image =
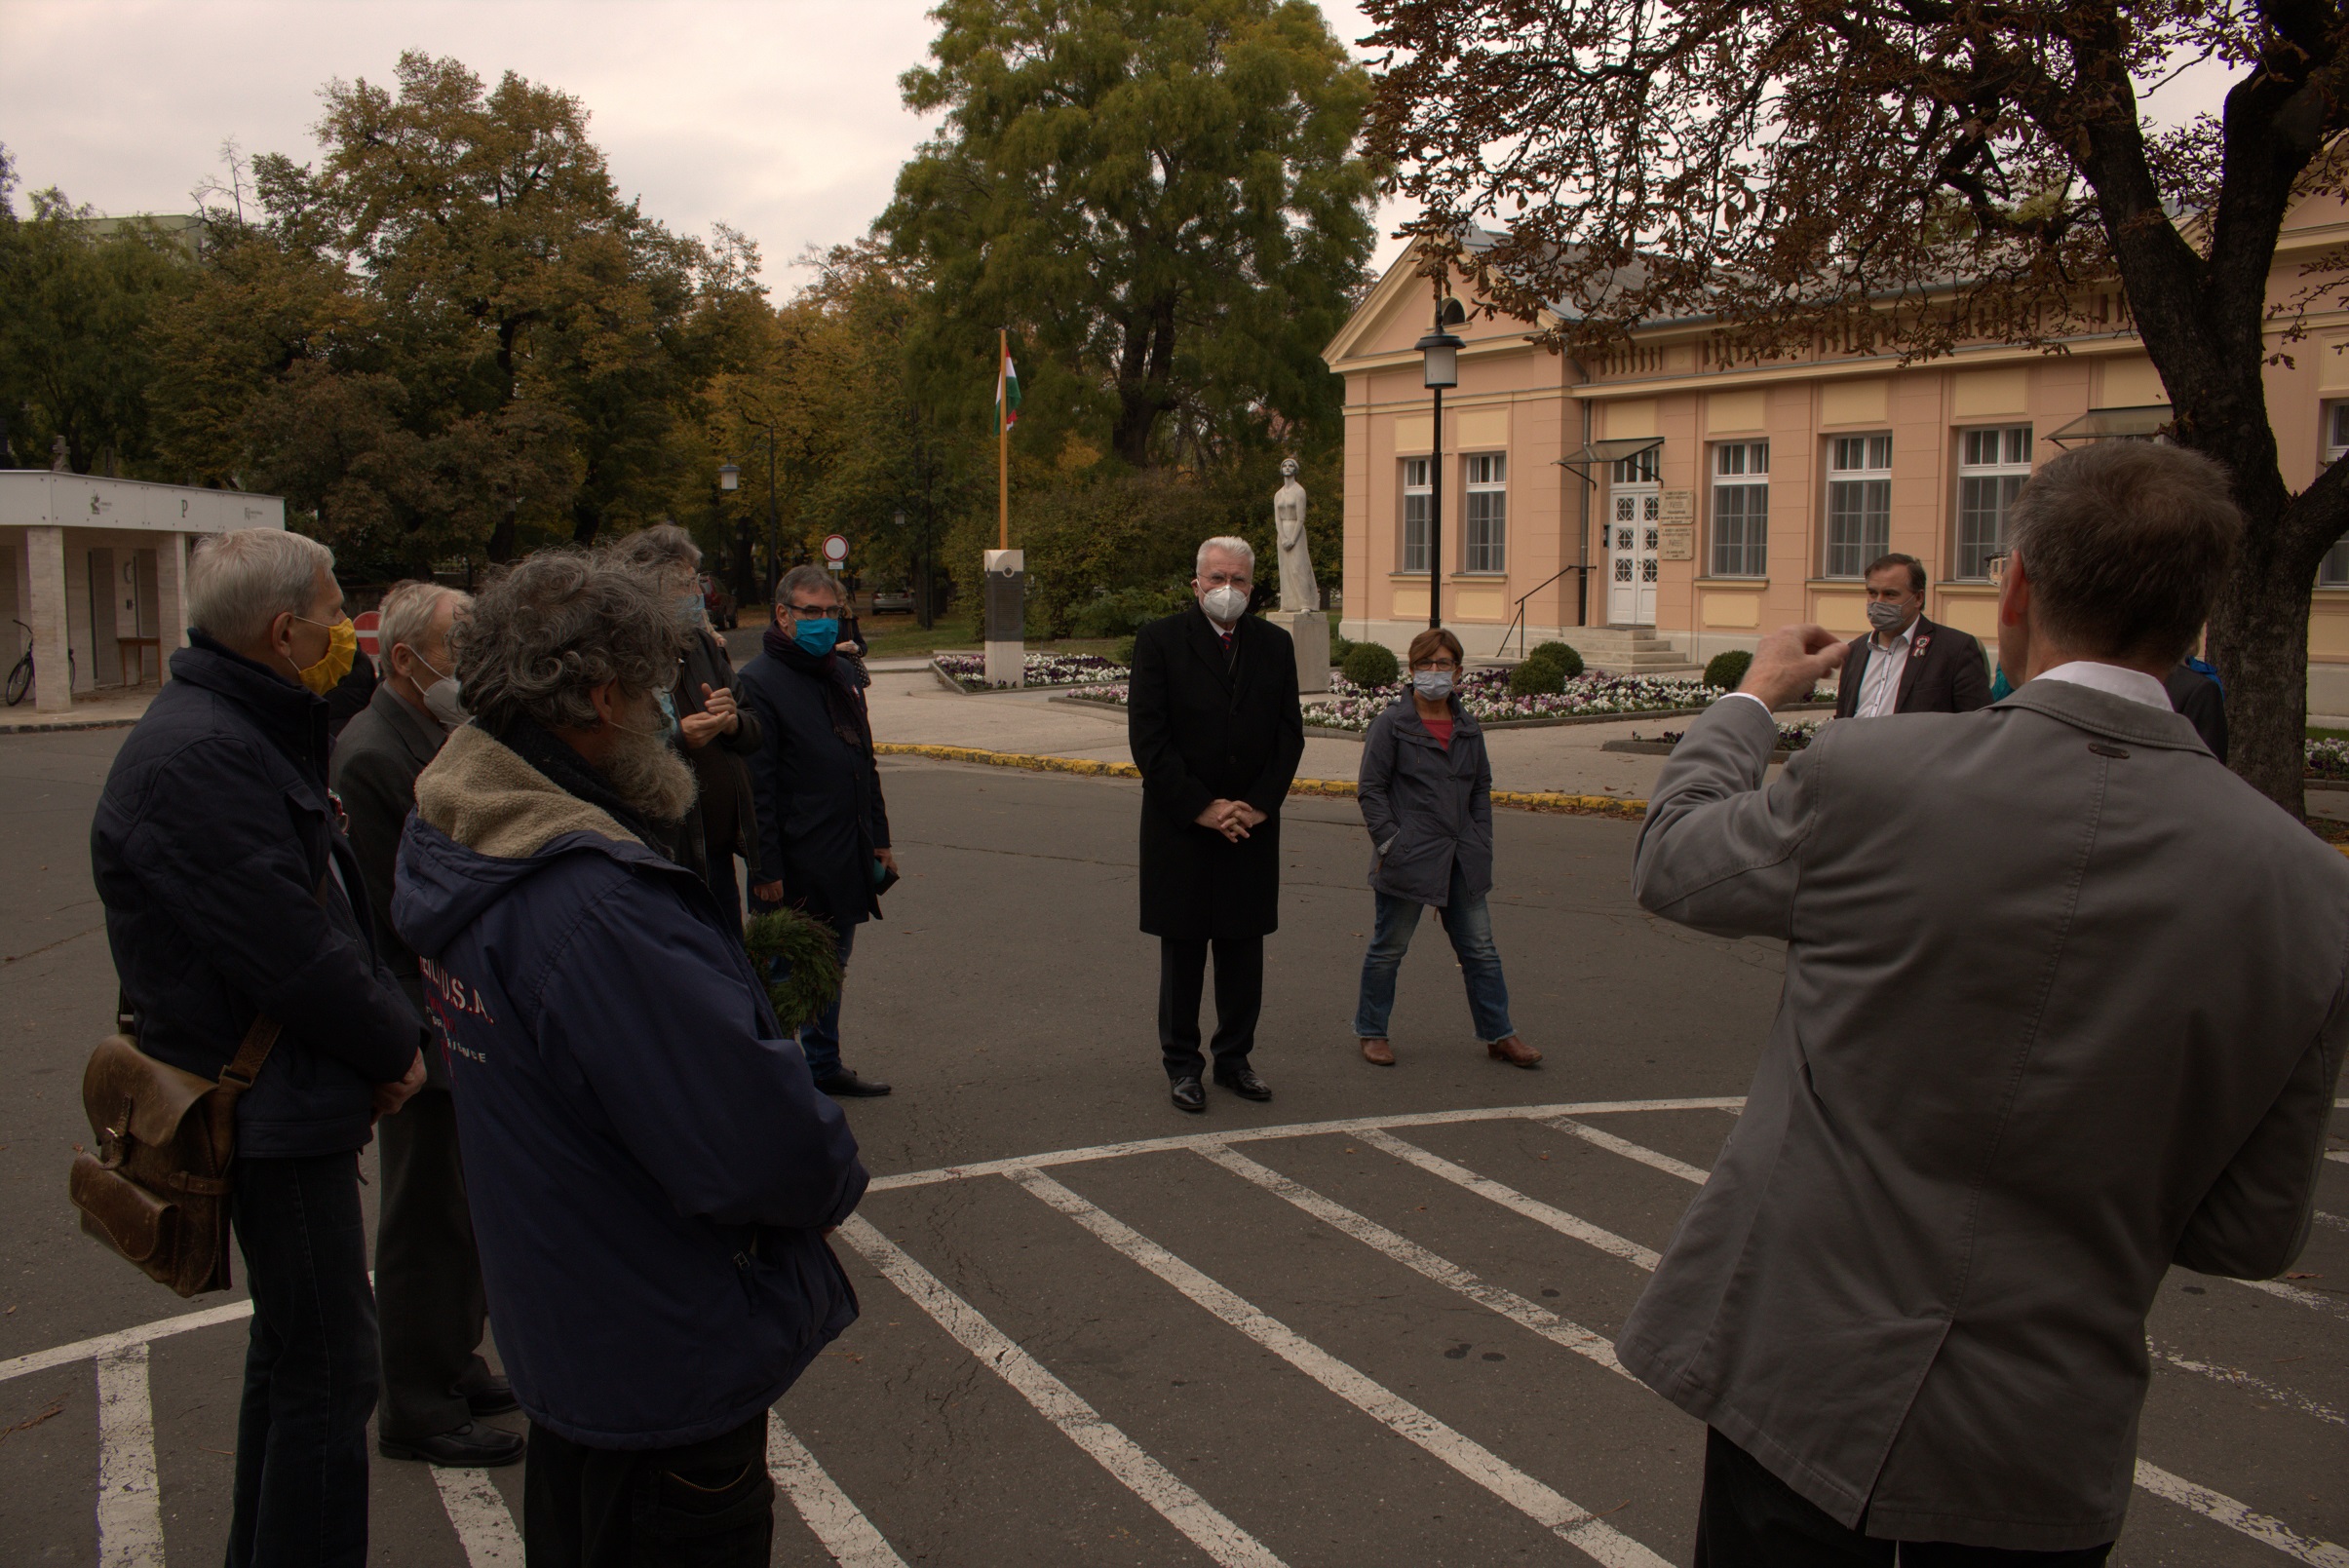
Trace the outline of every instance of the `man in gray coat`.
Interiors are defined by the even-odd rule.
[[[2143,1320],[2168,1268],[2258,1279],[2288,1268],[2303,1244],[2349,1018],[2349,863],[2213,759],[2161,685],[2206,618],[2241,526],[2218,467],[2181,448],[2114,440],[2076,450],[2043,467],[2013,504],[2014,551],[1998,598],[2002,667],[2025,683],[1990,709],[1833,724],[1764,788],[1777,707],[1835,669],[1845,650],[1815,625],[1766,638],[1743,686],[1696,720],[1660,779],[1637,857],[1634,887],[1646,909],[1707,931],[1787,942],[1783,1001],[1742,1118],[1618,1341],[1623,1364],[1711,1428],[1696,1549],[1700,1565],[1893,1563],[1896,1542],[1946,1544],[1904,1561],[2100,1563],[2124,1521],[2148,1371]]]

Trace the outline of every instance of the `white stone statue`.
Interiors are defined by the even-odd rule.
[[[1280,606],[1284,612],[1308,612],[1320,610],[1318,588],[1313,574],[1305,526],[1307,493],[1296,478],[1299,465],[1294,458],[1284,458],[1281,468],[1285,482],[1273,497],[1281,590]]]

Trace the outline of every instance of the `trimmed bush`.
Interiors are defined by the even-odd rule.
[[[1333,669],[1342,669],[1347,655],[1359,644],[1348,638],[1332,625],[1330,631],[1330,662]]]
[[[1721,690],[1734,690],[1744,679],[1752,664],[1752,653],[1743,650],[1730,650],[1714,656],[1706,667],[1702,680],[1707,687]]]
[[[1584,660],[1577,650],[1564,642],[1554,640],[1535,646],[1528,659],[1546,659],[1561,668],[1565,679],[1576,678],[1585,672]]]
[[[1128,635],[1119,639],[1112,650],[1111,657],[1116,663],[1130,669],[1133,665],[1136,637]]]
[[[1382,643],[1365,641],[1351,644],[1339,668],[1347,680],[1360,687],[1377,688],[1395,685],[1400,679],[1400,665],[1394,653]]]
[[[1567,677],[1563,668],[1553,659],[1539,652],[1511,670],[1509,681],[1510,694],[1521,698],[1560,693]]]

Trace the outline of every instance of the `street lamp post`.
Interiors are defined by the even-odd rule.
[[[1430,479],[1429,570],[1430,582],[1429,628],[1441,627],[1442,519],[1444,476],[1443,462],[1442,416],[1444,389],[1457,385],[1457,355],[1464,341],[1447,330],[1446,315],[1460,310],[1455,301],[1447,301],[1439,309],[1434,329],[1414,345],[1423,355],[1423,385],[1431,390],[1433,401],[1433,445]]]

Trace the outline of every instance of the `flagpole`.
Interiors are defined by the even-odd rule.
[[[1008,550],[1008,436],[1009,423],[1007,367],[1008,363],[1008,328],[999,328],[998,407],[999,534],[999,549]]]

